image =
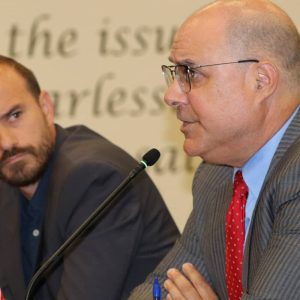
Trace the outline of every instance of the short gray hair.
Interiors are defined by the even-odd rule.
[[[229,48],[241,53],[243,56],[248,55],[247,58],[268,59],[275,61],[283,73],[287,81],[292,81],[293,84],[300,85],[300,37],[296,27],[288,15],[279,8],[272,4],[268,9],[258,10],[250,8],[240,9],[229,19],[226,30],[228,45]]]

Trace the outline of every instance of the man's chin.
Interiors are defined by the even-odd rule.
[[[0,176],[0,180],[8,184],[9,185],[16,187],[25,187],[33,184],[37,181],[34,179],[25,177],[19,178],[14,177]]]
[[[10,185],[17,187],[23,187],[34,184],[35,183],[39,180],[40,176],[41,176],[42,170],[38,170],[34,169],[36,170],[27,170],[26,173],[23,169],[23,171],[17,170],[19,171],[14,170],[14,172],[11,171],[6,173],[1,171],[0,175],[0,179]]]
[[[199,145],[195,145],[195,143],[190,141],[186,139],[184,142],[183,148],[185,152],[188,156],[194,157],[199,156],[197,157],[201,157],[201,152],[199,148]]]

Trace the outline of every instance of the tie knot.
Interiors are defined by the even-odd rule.
[[[245,195],[247,199],[248,193],[248,188],[243,178],[242,173],[240,170],[236,172],[234,180],[234,193],[238,193],[239,194]]]

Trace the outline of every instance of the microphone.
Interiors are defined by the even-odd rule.
[[[74,245],[79,239],[81,237],[88,232],[88,230],[98,222],[100,218],[104,216],[107,211],[116,203],[119,198],[117,198],[120,194],[137,175],[146,168],[155,164],[160,156],[160,152],[154,148],[145,153],[142,159],[139,163],[119,185],[111,193],[96,209],[66,240],[42,265],[37,271],[34,275],[30,281],[28,286],[25,300],[33,299],[32,296],[36,286],[39,281],[45,273],[50,271],[50,270],[62,257],[65,251]]]

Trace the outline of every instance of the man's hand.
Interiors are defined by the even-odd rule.
[[[168,292],[167,299],[170,300],[181,300],[185,299],[192,300],[215,300],[219,299],[200,273],[197,271],[193,265],[189,263],[185,263],[182,267],[183,274],[176,269],[169,269],[167,273],[168,279],[164,282],[164,286]]]

